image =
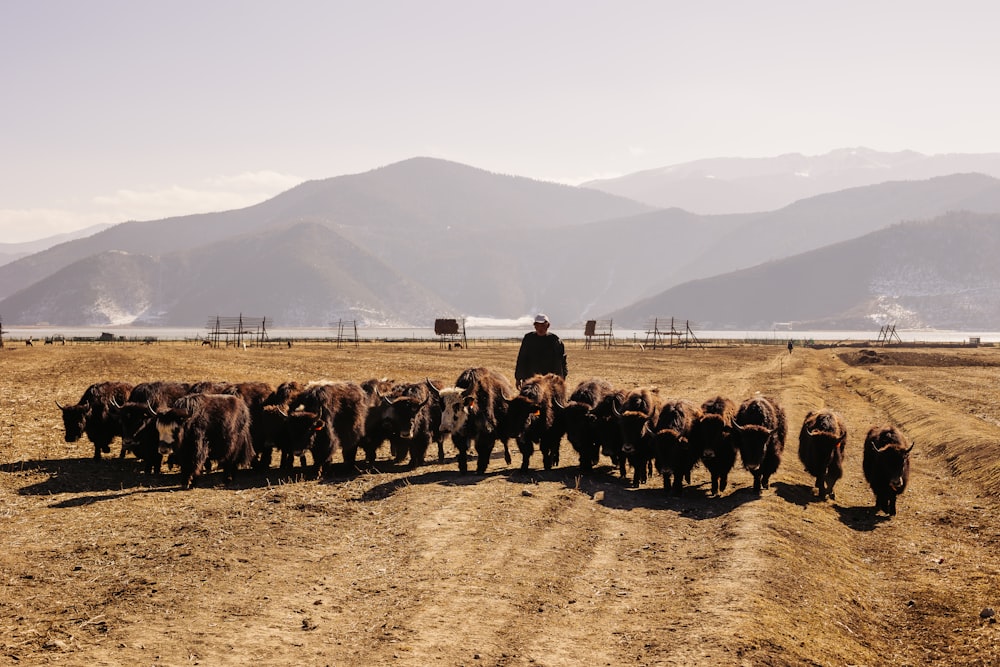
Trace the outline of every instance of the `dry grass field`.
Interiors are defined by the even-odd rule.
[[[658,475],[640,489],[627,488],[606,459],[592,475],[580,476],[574,451],[564,442],[559,469],[521,473],[517,450],[509,467],[497,453],[486,476],[459,475],[454,457],[413,470],[393,465],[383,451],[378,471],[317,481],[246,472],[231,487],[211,473],[192,491],[179,490],[176,471],[152,479],[136,472],[133,459],[93,461],[90,442],[65,443],[57,401],[74,404],[89,384],[103,380],[265,381],[387,378],[453,380],[468,366],[489,366],[512,376],[517,345],[481,345],[450,351],[431,343],[372,343],[341,349],[322,344],[242,350],[165,343],[145,346],[89,345],[10,347],[0,350],[0,664],[21,665],[993,665],[1000,664],[1000,630],[984,610],[1000,606],[1000,403],[996,389],[1000,349],[812,349],[759,346],[688,350],[586,349],[570,343],[570,385],[596,375],[622,386],[657,385],[665,395],[701,401],[720,392],[738,401],[761,391],[785,406],[790,429],[785,458],[769,489],[755,496],[750,474],[737,467],[722,498],[709,497],[707,472],[699,466],[684,497],[666,497]],[[911,479],[894,519],[873,513],[874,500],[861,475],[861,442],[869,425],[894,422],[915,441]],[[834,500],[818,501],[797,456],[799,426],[808,411],[825,405],[843,413],[850,429],[845,472]]]

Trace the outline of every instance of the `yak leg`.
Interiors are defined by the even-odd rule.
[[[686,475],[676,474],[675,472],[674,479],[672,490],[673,495],[677,496],[681,496],[683,492],[683,480]],[[689,472],[687,476],[689,479]]]
[[[540,447],[543,457],[543,465],[545,470],[551,470],[553,467],[558,465],[559,459],[559,443],[558,441],[554,443],[547,439],[540,442]]]
[[[467,437],[454,432],[451,436],[452,443],[458,451],[457,458],[459,473],[466,473],[468,470],[468,451],[469,441]]]
[[[415,468],[424,464],[427,450],[430,443],[429,437],[418,438],[410,439],[409,443],[410,461],[410,467]]]
[[[262,446],[259,454],[253,466],[255,470],[262,471],[260,470],[266,471],[271,467],[273,455],[273,446],[264,445]]]
[[[517,441],[519,449],[522,455],[521,471],[525,471],[529,470],[530,462],[530,458],[534,450],[534,444],[531,440],[519,438]]]
[[[406,459],[409,452],[408,447],[397,437],[392,437],[390,440],[390,448],[394,463],[398,465],[402,463]]]
[[[476,438],[477,462],[477,474],[485,474],[488,465],[491,457],[496,438],[494,434],[479,434]]]

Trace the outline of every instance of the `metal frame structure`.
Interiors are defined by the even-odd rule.
[[[339,320],[337,326],[336,344],[338,349],[342,348],[347,343],[353,341],[354,347],[359,347],[359,341],[357,324],[357,320]],[[353,338],[350,337],[350,331],[353,331]]]
[[[206,327],[209,330],[206,339],[212,347],[219,347],[224,343],[226,347],[232,345],[238,347],[246,347],[247,343],[260,347],[268,341],[266,317],[246,317],[241,314],[237,316],[216,316],[208,320]]]
[[[890,325],[888,324],[880,328],[880,330],[877,341],[877,345],[884,347],[893,344],[899,344],[903,343],[896,331],[896,325],[894,323]]]

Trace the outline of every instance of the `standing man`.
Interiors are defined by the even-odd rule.
[[[534,319],[534,332],[529,332],[523,337],[517,359],[515,373],[516,384],[519,387],[523,381],[536,374],[556,373],[565,379],[568,374],[566,353],[563,342],[553,333],[549,332],[550,321],[544,313],[539,313]]]

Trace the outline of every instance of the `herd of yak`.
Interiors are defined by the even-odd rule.
[[[781,462],[787,431],[785,412],[776,401],[757,395],[738,404],[720,395],[701,403],[663,398],[655,387],[620,389],[601,379],[584,380],[568,395],[563,377],[552,374],[533,376],[515,389],[503,374],[487,368],[468,368],[451,387],[439,381],[401,382],[377,378],[363,382],[286,382],[275,388],[263,382],[141,383],[100,382],[89,386],[75,406],[61,406],[67,443],[76,441],[85,433],[94,446],[94,458],[99,460],[116,436],[122,438],[121,458],[131,451],[147,474],[159,474],[164,459],[180,467],[185,488],[214,464],[222,468],[230,481],[238,468],[270,469],[275,448],[283,471],[306,465],[309,451],[314,474],[321,477],[333,463],[333,454],[340,449],[344,466],[354,471],[359,448],[371,464],[386,441],[396,464],[422,465],[431,442],[436,442],[439,462],[444,460],[443,441],[449,436],[456,449],[459,471],[467,473],[470,444],[475,448],[477,474],[485,473],[496,443],[502,443],[506,462],[511,463],[509,440],[514,440],[521,454],[521,470],[528,470],[536,445],[546,470],[559,465],[560,442],[564,436],[579,455],[580,470],[592,470],[604,454],[626,481],[631,467],[633,487],[645,483],[655,467],[669,493],[680,494],[699,460],[710,473],[712,496],[723,493],[738,456],[753,478],[754,491],[766,488]],[[876,498],[876,511],[896,514],[896,497],[908,484],[910,443],[895,426],[877,426],[868,431],[863,448],[863,473]],[[815,482],[819,498],[834,497],[834,486],[842,474],[847,431],[843,418],[835,412],[820,409],[806,415],[799,436],[799,458]]]

